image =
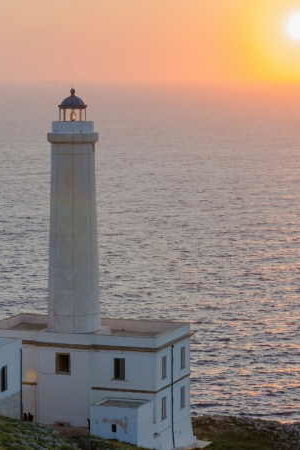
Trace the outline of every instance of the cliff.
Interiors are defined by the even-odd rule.
[[[193,418],[194,431],[199,439],[208,440],[214,443],[208,447],[208,450],[300,450],[300,423],[286,424],[275,421],[268,421],[246,417],[216,416],[201,416]]]

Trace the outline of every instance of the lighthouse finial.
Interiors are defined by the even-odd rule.
[[[75,95],[75,90],[76,89],[72,88],[71,87],[70,92],[72,96]]]

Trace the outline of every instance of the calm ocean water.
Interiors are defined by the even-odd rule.
[[[190,321],[195,334],[192,340],[192,404],[194,413],[244,414],[287,421],[300,421],[300,111],[300,94],[290,94],[285,97],[268,93],[205,93],[195,89],[106,88],[88,86],[78,91],[90,106],[89,115],[102,137],[97,159],[99,242],[103,314],[107,316],[183,320]],[[45,136],[57,114],[55,106],[68,92],[66,86],[0,87],[1,110],[0,137],[0,313],[2,317],[24,310],[42,312],[46,311],[47,257],[49,206],[50,149]]]

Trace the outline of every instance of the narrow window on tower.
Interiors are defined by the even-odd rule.
[[[8,387],[7,376],[7,366],[2,366],[1,371],[1,392],[2,392],[6,391]]]
[[[161,359],[161,378],[164,379],[167,377],[167,356],[163,356]]]
[[[56,373],[59,374],[71,374],[70,355],[69,353],[56,353]]]
[[[115,358],[114,361],[114,379],[119,380],[125,380],[125,358]]]
[[[162,420],[166,419],[167,415],[167,397],[163,397],[161,400],[161,420]]]
[[[181,409],[185,408],[186,403],[185,394],[185,386],[182,386],[180,389],[180,407]]]
[[[186,367],[186,349],[184,345],[182,348],[181,346],[180,355],[180,367],[181,369],[185,369]]]

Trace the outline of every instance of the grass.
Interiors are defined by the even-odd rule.
[[[202,440],[210,441],[213,443],[206,449],[211,450],[269,450],[290,449],[288,450],[300,449],[300,445],[294,444],[292,435],[288,436],[281,430],[280,424],[278,424],[278,428],[270,426],[270,422],[264,421],[258,419],[250,421],[241,418],[233,417],[209,416],[201,416],[193,419],[194,432],[198,438]]]
[[[52,428],[39,425],[32,423],[24,422],[0,416],[0,450],[12,449],[17,450],[116,450],[146,450],[139,447],[111,440],[104,440],[93,436],[81,435],[76,434],[76,429],[69,428],[70,433],[66,435],[62,435]],[[201,440],[212,441],[212,444],[206,449],[211,450],[270,450],[287,449],[289,450],[300,449],[298,440],[295,445],[287,439],[283,438],[279,439],[279,431],[266,430],[264,421],[248,422],[239,418],[214,416],[200,416],[193,420],[195,435]]]
[[[136,446],[117,441],[111,440],[105,440],[93,436],[90,438],[86,437],[82,437],[76,438],[76,442],[77,442],[81,450],[148,450],[141,447],[136,447]]]
[[[137,450],[145,450],[135,446],[118,442],[119,441],[104,440],[96,437],[80,436],[74,436],[70,435],[67,437],[50,427],[34,424],[0,416],[0,450],[61,450]]]
[[[273,445],[267,437],[261,433],[257,432],[247,432],[240,430],[236,431],[227,431],[204,432],[200,433],[202,440],[212,441],[212,444],[206,449],[211,450],[272,450],[274,449]]]
[[[5,417],[0,416],[0,450],[10,449],[15,450],[33,450],[37,449],[58,450],[74,450],[79,448],[75,443],[58,435],[53,429],[32,423],[28,423]]]

